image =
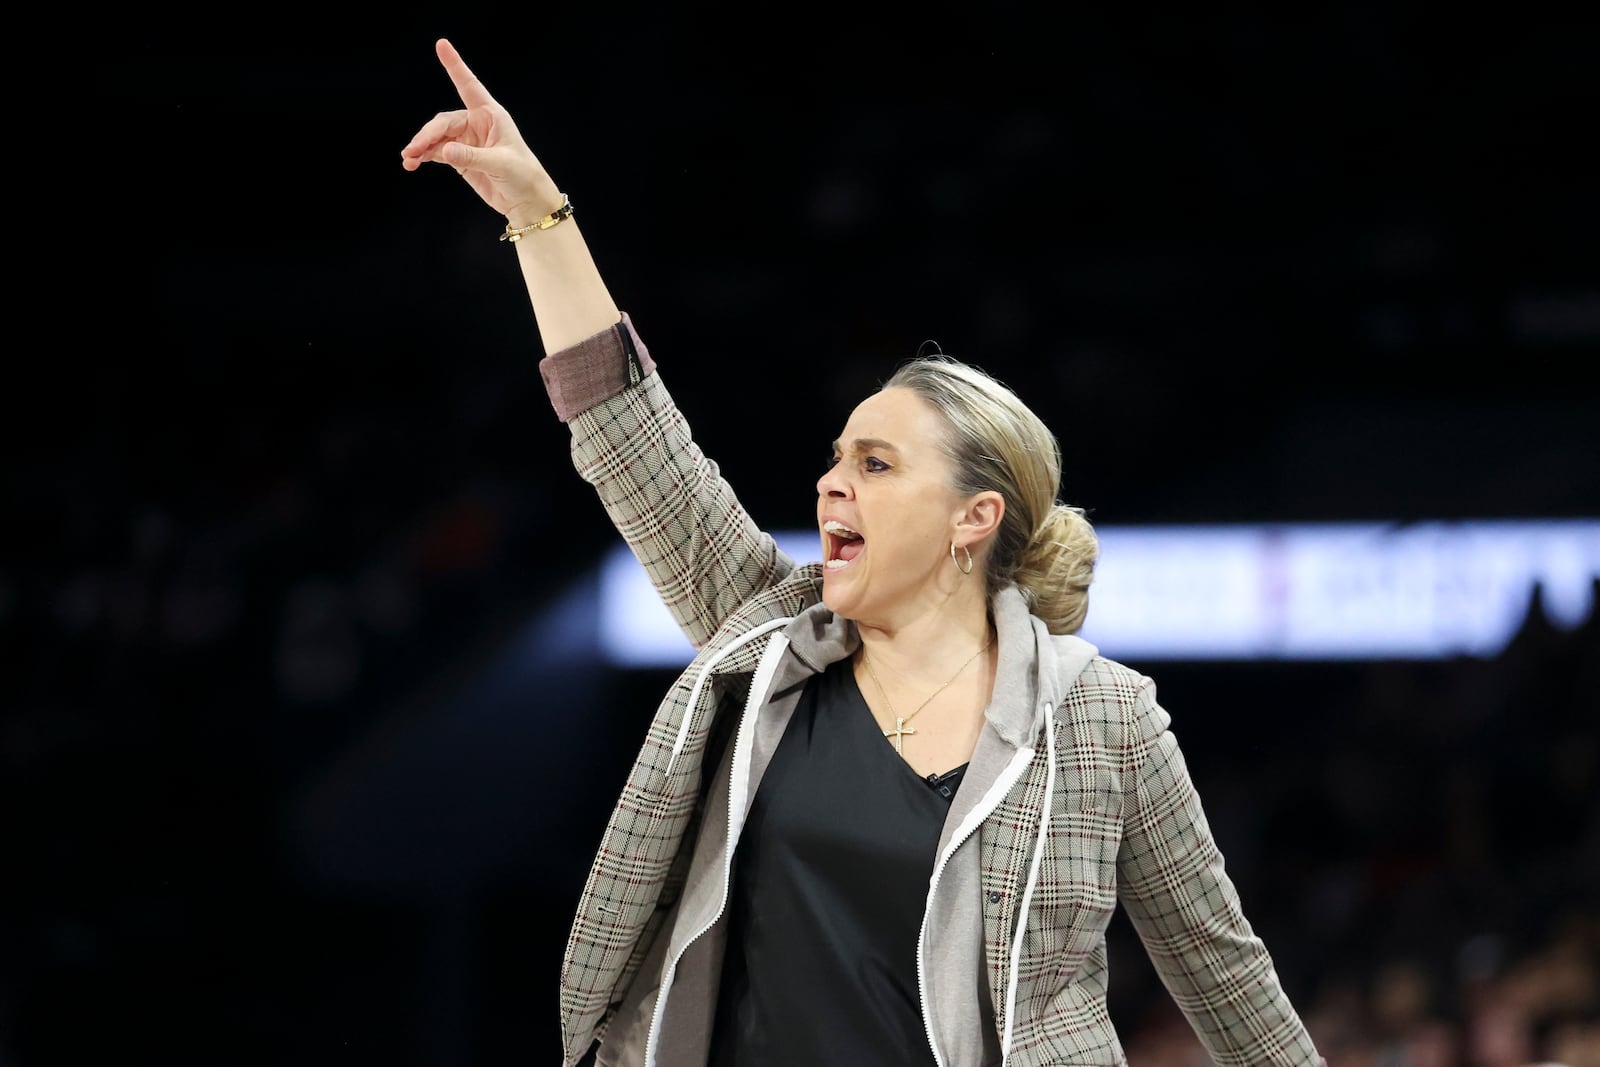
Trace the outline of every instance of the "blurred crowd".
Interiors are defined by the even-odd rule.
[[[1361,664],[1280,669],[1277,686],[1260,686],[1262,714],[1295,719],[1295,744],[1269,754],[1225,751],[1227,740],[1210,738],[1203,708],[1187,731],[1178,718],[1231,867],[1247,886],[1246,908],[1265,935],[1321,1049],[1334,1067],[1585,1067],[1600,1064],[1600,722],[1595,694],[1600,677],[1600,620],[1564,632],[1546,623],[1535,598],[1527,622],[1510,647],[1495,659]],[[1141,1005],[1130,1055],[1138,1066],[1187,1067],[1208,1063],[1171,1003],[1146,981],[1129,988],[1126,1003]],[[1259,668],[1215,668],[1216,685],[1264,674]],[[1134,948],[1126,949],[1124,967],[1140,968]]]
[[[1600,965],[1600,933],[1592,916],[1567,913],[1546,938],[1511,950],[1492,934],[1468,939],[1446,958],[1425,960],[1402,955],[1377,964],[1373,970],[1315,984],[1302,1009],[1320,1050],[1334,1067],[1588,1067],[1600,1063]],[[1140,1067],[1212,1067],[1187,1024],[1170,1004],[1156,999],[1135,1028],[1128,1048],[1131,1063]]]

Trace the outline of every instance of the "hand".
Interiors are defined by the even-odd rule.
[[[415,172],[427,161],[452,166],[490,207],[506,216],[512,226],[528,225],[560,205],[562,194],[521,136],[508,112],[491,96],[446,38],[436,41],[436,53],[457,90],[465,109],[441,112],[422,126],[401,152],[403,168]]]

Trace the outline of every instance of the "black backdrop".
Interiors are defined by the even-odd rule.
[[[538,336],[499,220],[443,167],[403,173],[397,152],[420,122],[455,102],[431,43],[449,35],[567,189],[619,304],[632,313],[699,434],[758,519],[776,528],[809,524],[812,480],[851,404],[926,338],[1008,380],[1059,432],[1068,461],[1063,495],[1105,523],[1590,516],[1600,511],[1595,358],[1600,341],[1593,140],[1595,21],[1527,6],[1469,14],[1413,4],[1345,5],[1284,16],[1055,12],[1001,6],[390,9],[361,24],[324,8],[111,15],[51,37],[13,141],[67,192],[60,221],[24,212],[18,285],[36,325],[15,339],[0,598],[5,924],[0,949],[0,1063],[322,1063],[482,1064],[555,1059],[555,962],[586,859],[663,676],[608,673],[552,654],[566,616],[546,615],[611,541],[537,384]],[[1594,629],[1551,631],[1534,606],[1526,633],[1495,662],[1140,666],[1158,677],[1257,925],[1307,1008],[1403,959],[1427,962],[1442,1016],[1463,1020],[1454,980],[1469,945],[1542,945],[1551,916],[1592,915],[1595,839]],[[1119,925],[1116,1006],[1129,1038],[1159,1027],[1161,998]]]

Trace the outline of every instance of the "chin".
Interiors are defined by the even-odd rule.
[[[821,599],[823,604],[837,617],[851,620],[852,616],[848,609],[847,598],[834,591],[829,590],[827,582],[824,581]]]

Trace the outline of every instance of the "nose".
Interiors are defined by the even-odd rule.
[[[821,496],[839,499],[846,499],[852,494],[853,490],[843,472],[844,464],[836,463],[830,467],[819,479],[817,483],[817,493]]]

